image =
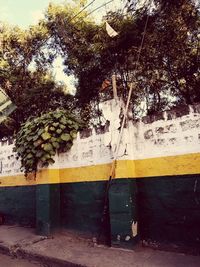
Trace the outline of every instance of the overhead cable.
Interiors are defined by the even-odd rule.
[[[86,17],[97,11],[99,9],[103,7],[112,2],[114,1],[112,0],[109,1],[96,8],[85,16]]]
[[[97,0],[92,0],[91,2],[86,5],[76,14],[71,18],[69,22],[70,22],[83,12],[83,11],[95,2]]]

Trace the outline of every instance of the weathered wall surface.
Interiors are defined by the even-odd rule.
[[[35,195],[35,187],[33,186],[28,186],[24,187],[20,186],[17,186],[13,187],[0,187],[0,213],[2,213],[5,215],[6,221],[8,224],[18,223],[21,225],[27,226],[31,226],[35,227],[35,204],[36,200]]]
[[[145,117],[142,121],[137,123],[136,160],[135,162],[137,175],[144,178],[137,180],[139,216],[140,231],[141,239],[152,242],[153,241],[168,243],[172,243],[180,246],[185,245],[200,249],[200,232],[199,228],[200,220],[200,176],[199,171],[200,163],[199,159],[200,143],[200,106],[186,107],[157,115],[157,117]]]
[[[200,148],[200,109],[199,105],[191,107],[183,107],[178,110],[171,111],[160,114],[156,117],[145,117],[141,121],[133,122],[130,118],[124,131],[118,155],[118,160],[116,178],[156,176],[165,175],[200,173],[198,164]],[[100,128],[87,129],[79,133],[70,152],[61,154],[55,158],[56,163],[49,168],[48,172],[59,170],[59,182],[63,183],[68,182],[95,181],[107,180],[116,145],[119,132],[120,122],[120,112],[122,107],[122,103],[113,101],[104,102],[102,106],[104,115],[107,120],[104,125]],[[21,178],[22,174],[20,171],[20,161],[17,161],[13,152],[12,153],[13,145],[5,141],[0,143],[0,186],[13,185],[14,182],[20,181],[19,185],[26,184],[44,184],[45,178],[41,173],[46,170],[41,170],[37,178],[37,181],[28,181]],[[46,181],[52,183],[58,182],[56,178]],[[11,182],[8,178],[14,176]],[[150,167],[145,168],[146,164]],[[5,181],[4,177],[7,177]]]
[[[142,239],[148,241],[157,241],[161,243],[169,243],[178,245],[194,247],[199,251],[200,247],[200,232],[199,228],[200,220],[200,175],[196,175],[191,175],[166,176],[156,177],[150,179],[144,178],[137,180],[138,194],[138,198],[140,234]]]
[[[188,106],[178,109],[162,113],[156,116],[152,117],[146,117],[141,120],[142,121],[137,123],[136,142],[137,159],[144,158],[159,157],[175,155],[194,153],[200,151],[200,137],[199,133],[200,123],[200,108],[198,105],[189,107]]]
[[[20,225],[24,225],[35,226],[35,205],[36,201],[35,192],[35,187],[30,185],[23,187],[18,182],[19,179],[18,175],[21,174],[20,169],[20,161],[17,161],[13,152],[13,145],[10,139],[7,141],[2,141],[0,145],[0,213],[3,213],[5,215],[7,223],[19,223]],[[11,186],[5,188],[1,177],[5,177],[4,181],[10,180]]]
[[[200,176],[199,172],[200,162],[199,154],[200,148],[200,105],[189,107],[185,107],[160,114],[155,117],[146,117],[136,124],[137,129],[136,133],[135,154],[135,161],[136,177],[140,177],[143,179],[137,179],[138,201],[138,217],[140,228],[140,238],[150,242],[154,241],[179,245],[184,245],[194,247],[199,250],[200,248],[200,232],[199,228],[200,220]]]
[[[199,179],[200,169],[200,106],[184,107],[150,117],[146,117],[134,123],[129,112],[129,119],[123,134],[118,156],[115,177],[109,194],[111,234],[112,244],[129,243],[138,236],[138,222],[139,230],[142,239],[158,240],[160,238],[166,242],[186,242],[197,245],[200,241],[200,232],[198,228],[200,221],[199,211],[200,193]],[[30,221],[36,220],[36,224],[40,231],[47,234],[52,225],[62,224],[66,227],[89,232],[96,236],[99,231],[104,199],[106,182],[109,178],[110,168],[117,142],[123,109],[123,102],[113,100],[102,103],[102,108],[106,122],[99,128],[89,129],[79,133],[70,152],[55,156],[56,163],[48,169],[40,170],[36,179],[26,179],[20,171],[20,163],[15,160],[15,156],[12,151],[12,145],[1,141],[0,150],[0,212],[7,212],[9,217],[17,217],[16,221],[20,221],[16,215],[16,211],[25,209],[23,217],[27,217],[27,211],[30,210],[32,215]],[[19,200],[26,198],[29,193],[31,197],[22,204]],[[8,190],[12,190],[12,198],[8,197]],[[12,200],[16,199],[15,206]],[[192,231],[187,230],[193,226]]]

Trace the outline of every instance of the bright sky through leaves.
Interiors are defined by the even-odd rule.
[[[9,23],[10,24],[17,25],[22,28],[26,28],[31,24],[35,24],[41,18],[43,13],[47,7],[50,1],[48,0],[28,0],[30,1],[24,0],[0,0],[0,21],[5,21]],[[51,2],[57,3],[61,3],[64,1],[59,0],[55,0]]]
[[[45,10],[50,2],[59,4],[66,3],[71,3],[71,0],[31,0],[0,0],[0,22],[4,22],[8,23],[12,25],[16,25],[24,29],[28,28],[31,24],[37,24],[38,21],[43,18]],[[75,90],[74,85],[74,76],[67,76],[63,71],[62,62],[62,58],[58,57],[54,63],[53,66],[55,74],[55,78],[59,81],[64,82],[72,93]],[[93,14],[94,18],[98,21],[100,21],[102,16],[110,9],[115,10],[119,7],[124,5],[122,0],[113,0],[113,2],[103,7]],[[109,1],[107,0],[95,0],[93,4],[87,9],[90,12],[96,8]],[[87,1],[90,3],[90,0]]]
[[[66,3],[70,3],[73,1],[69,0],[33,0],[0,0],[0,21],[5,21],[9,23],[10,24],[17,25],[22,28],[27,28],[29,25],[34,24],[38,22],[38,20],[42,18],[45,10],[48,6],[49,3],[51,2],[59,4]],[[103,7],[96,12],[94,14],[95,19],[99,20],[102,15],[106,13],[109,9],[115,10],[119,7],[123,7],[124,4],[122,0],[113,0],[113,2],[109,4],[105,7]],[[99,6],[109,1],[107,0],[95,0],[93,4],[88,8],[89,12],[93,10]],[[90,1],[88,0],[88,4]]]

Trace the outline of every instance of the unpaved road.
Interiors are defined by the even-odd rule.
[[[6,255],[0,254],[0,267],[9,267],[7,266],[12,267],[43,267],[43,265],[37,263],[29,262],[28,260],[18,259],[13,258],[15,259],[13,259],[10,257]]]

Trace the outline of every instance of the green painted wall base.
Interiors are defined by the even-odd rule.
[[[14,224],[16,223],[23,226],[35,227],[36,216],[35,207],[36,198],[35,197],[35,186],[17,186],[13,187],[0,187],[0,213],[1,213],[5,215],[5,223],[10,224]]]
[[[98,237],[100,232],[102,241],[113,246],[133,248],[139,239],[154,242],[179,245],[183,244],[189,247],[194,247],[200,249],[200,175],[184,175],[180,176],[153,177],[134,179],[113,179],[109,193],[109,213],[105,225],[102,226],[101,220],[103,211],[106,183],[105,181],[58,184],[53,184],[30,186],[0,187],[0,213],[5,213],[6,223],[17,223],[21,225],[36,227],[37,233],[41,235],[50,235],[56,228],[63,227],[84,233],[91,237]],[[138,221],[138,227],[139,235],[134,236],[132,227],[133,223]]]
[[[100,231],[101,227],[101,218],[103,211],[104,191],[105,193],[106,183],[104,182],[82,182],[78,183],[71,183],[61,184],[61,221],[63,226],[68,229],[77,230],[85,233],[93,237],[97,237]],[[102,229],[104,230],[102,234],[105,238],[106,234],[107,236],[106,229]]]
[[[174,244],[179,246],[198,247],[200,252],[200,175],[183,175],[181,176],[172,176],[138,179],[137,184],[139,195],[138,201],[139,211],[139,222],[141,239],[149,241],[154,241],[167,244]]]
[[[42,235],[49,236],[54,230],[60,226],[60,184],[54,184],[50,185],[37,185],[36,188],[36,230],[37,234]]]
[[[111,238],[111,244],[112,246],[129,248],[133,248],[136,243],[137,245],[139,238],[138,240],[138,235],[134,230],[133,234],[132,226],[133,224],[137,225],[137,188],[135,180],[127,179],[113,179],[109,192],[109,206],[110,216]]]
[[[133,237],[132,226],[133,221],[137,222],[137,210],[136,212],[137,204],[137,194],[136,181],[131,179],[113,179],[109,193],[109,214],[105,216],[103,224],[101,220],[103,215],[104,202],[105,196],[106,182],[93,182],[71,183],[61,185],[61,215],[62,225],[68,229],[76,230],[87,233],[90,236],[100,238],[99,242],[109,245],[122,247],[132,247],[138,240],[138,236]]]

